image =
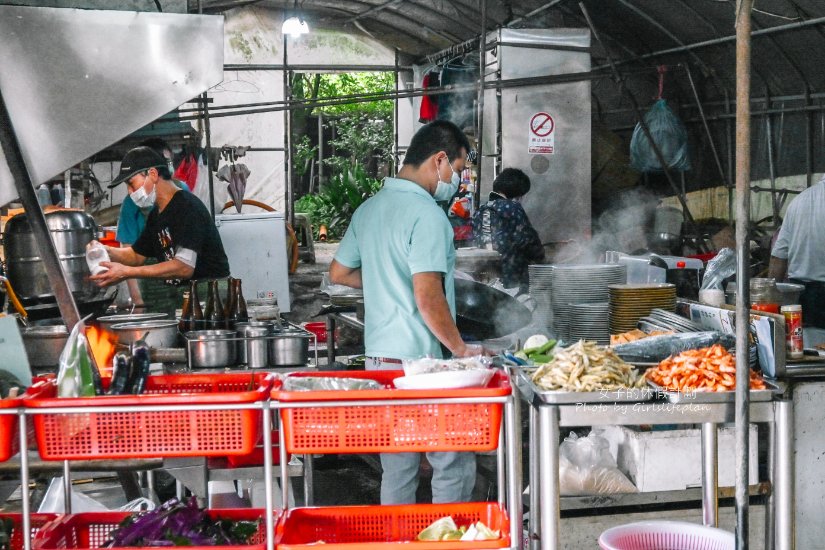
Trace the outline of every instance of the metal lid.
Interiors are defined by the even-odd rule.
[[[112,325],[111,328],[114,331],[127,331],[143,329],[164,328],[177,327],[178,323],[177,320],[171,319],[157,319],[153,320],[130,323],[120,323]]]
[[[164,319],[169,316],[165,313],[142,313],[140,314],[118,314],[99,317],[97,319],[98,322],[110,324],[121,323],[130,323],[139,322],[156,319]]]

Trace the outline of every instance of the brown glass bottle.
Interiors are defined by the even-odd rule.
[[[192,306],[192,330],[201,330],[205,328],[204,315],[203,311],[201,307],[198,295],[198,281],[193,279],[191,282],[190,295],[190,299]]]
[[[230,324],[230,319],[233,307],[234,307],[235,290],[234,283],[235,279],[231,276],[227,278],[227,296],[224,305],[226,324],[227,322],[227,328],[232,328],[228,325]]]
[[[190,291],[183,291],[183,299],[180,319],[179,320],[179,331],[184,334],[193,329],[191,328],[192,320],[192,303],[190,299]]]
[[[228,320],[233,327],[235,323],[241,322],[245,322],[249,320],[246,303],[243,295],[241,279],[233,279],[233,304],[232,311]]]
[[[208,290],[206,306],[204,314],[205,323],[207,329],[223,329],[225,326],[225,317],[223,305],[220,297],[217,280],[211,280],[208,284]]]

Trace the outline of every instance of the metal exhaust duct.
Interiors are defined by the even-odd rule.
[[[130,134],[222,81],[223,77],[223,16],[217,16],[10,6],[0,7],[0,88],[25,165],[33,185],[37,186]],[[0,206],[19,197],[4,155],[0,149]]]

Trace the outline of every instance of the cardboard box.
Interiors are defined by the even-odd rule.
[[[692,487],[701,487],[702,466],[700,429],[680,429],[647,431],[621,426],[606,427],[602,434],[611,444],[611,452],[616,456],[619,469],[628,476],[640,492],[648,492],[672,490],[681,490]],[[720,487],[735,486],[735,429],[731,427],[719,427],[718,432],[718,483]],[[757,425],[750,424],[749,485],[758,483]]]

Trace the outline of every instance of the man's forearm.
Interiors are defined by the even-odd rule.
[[[330,281],[334,284],[338,284],[348,286],[354,288],[363,288],[362,277],[362,273],[360,268],[350,268],[333,259],[329,269]]]
[[[444,294],[441,280],[443,276],[439,273],[420,273],[413,276],[414,293],[417,306],[426,325],[441,343],[457,356],[463,355],[466,345],[462,339],[450,312],[448,303]]]
[[[134,251],[131,246],[119,248],[106,246],[111,261],[114,262],[129,266],[139,266],[145,262],[145,258]]]
[[[787,275],[787,269],[788,263],[787,259],[782,259],[771,255],[769,262],[768,273],[768,277],[773,278],[778,282],[784,281]]]
[[[170,260],[151,265],[143,265],[129,268],[130,277],[139,278],[181,279],[190,279],[195,269],[176,259]]]

